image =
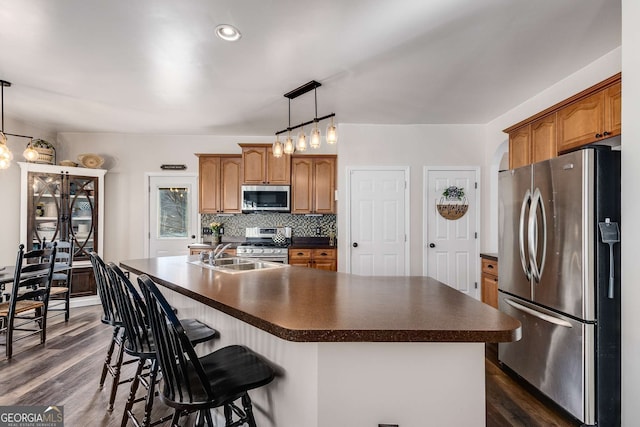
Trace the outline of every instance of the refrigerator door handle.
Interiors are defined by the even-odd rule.
[[[530,190],[527,190],[524,196],[522,203],[519,221],[519,253],[523,271],[528,280],[532,279],[531,278],[531,271],[529,267],[529,263],[526,258],[525,252],[524,237],[525,213],[531,199],[531,194]]]
[[[543,313],[523,305],[509,298],[504,298],[504,302],[516,309],[524,312],[547,322],[560,326],[568,328],[574,327],[568,322],[562,319]]]
[[[531,268],[531,274],[538,283],[540,281],[545,264],[546,258],[547,236],[547,232],[546,213],[541,193],[538,187],[536,188],[533,194],[529,216],[528,227],[528,239]],[[538,246],[538,221],[537,219],[538,207],[540,207],[542,222],[542,234],[543,238],[542,243],[542,253],[540,265],[537,264]]]

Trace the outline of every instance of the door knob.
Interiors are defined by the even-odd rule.
[[[355,248],[358,247],[358,243],[356,242],[355,242],[351,245]]]
[[[429,246],[431,248],[435,248],[436,245],[434,243],[430,243]]]
[[[197,237],[195,235],[191,235],[191,238],[194,239]]]

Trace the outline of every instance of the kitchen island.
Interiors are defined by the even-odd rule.
[[[168,301],[179,310],[181,317],[196,317],[219,330],[222,338],[213,345],[217,348],[231,344],[245,344],[271,361],[279,371],[278,378],[268,386],[252,392],[259,426],[283,427],[376,426],[381,423],[397,424],[403,427],[434,425],[485,426],[484,342],[511,342],[520,338],[520,325],[518,321],[433,279],[425,277],[366,277],[291,266],[232,274],[218,271],[187,263],[198,258],[181,256],[122,261],[121,266],[135,274],[146,274],[163,287]],[[203,353],[212,350],[203,346],[198,350]]]

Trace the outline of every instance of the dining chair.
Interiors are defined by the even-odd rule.
[[[50,292],[48,312],[59,312],[55,316],[64,314],[65,322],[68,322],[70,314],[70,297],[72,286],[72,277],[73,279],[72,269],[74,250],[74,245],[73,241],[58,241],[52,242],[47,242],[44,247],[50,247],[53,243],[57,243],[57,248],[55,261],[56,265]]]
[[[130,419],[137,426],[151,426],[151,414],[156,393],[155,389],[159,371],[156,356],[156,344],[152,337],[147,316],[147,307],[145,301],[126,275],[115,263],[107,263],[107,271],[110,277],[109,283],[112,288],[117,310],[121,318],[125,331],[124,351],[131,356],[138,359],[138,366],[131,385],[129,396],[124,411],[121,426],[125,427]],[[219,335],[217,331],[194,319],[186,319],[184,322],[185,334],[192,345],[205,342],[215,338]],[[138,421],[133,410],[133,404],[142,400],[146,401],[142,422]],[[141,383],[147,390],[145,398],[136,399],[137,389]],[[153,422],[153,425],[165,422],[171,418],[170,416]],[[144,372],[146,368],[149,372]]]
[[[13,356],[13,342],[38,334],[40,335],[40,343],[44,344],[46,340],[46,326],[48,301],[54,268],[54,261],[56,253],[56,243],[49,248],[39,249],[25,252],[25,246],[20,243],[16,259],[14,279],[8,302],[0,303],[0,334],[4,334],[4,342],[0,343],[5,345],[7,360]]]
[[[224,347],[202,357],[198,357],[181,323],[156,285],[147,275],[142,275],[137,278],[146,300],[149,318],[157,355],[157,360],[162,372],[163,390],[160,397],[163,402],[175,410],[171,425],[177,427],[180,416],[198,411],[197,425],[213,425],[210,409],[223,407],[226,427],[233,427],[247,424],[251,427],[256,427],[251,400],[247,391],[266,385],[274,379],[275,372],[268,362],[245,346],[235,345]],[[236,405],[237,400],[241,401],[242,408]]]

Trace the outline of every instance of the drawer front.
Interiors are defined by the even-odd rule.
[[[492,275],[497,277],[498,275],[498,262],[496,261],[483,258],[482,261],[482,271],[483,273]]]
[[[307,260],[311,259],[312,250],[310,249],[289,249],[288,254],[289,260],[305,259]]]
[[[312,255],[315,260],[324,259],[336,259],[336,250],[334,249],[313,249]]]

